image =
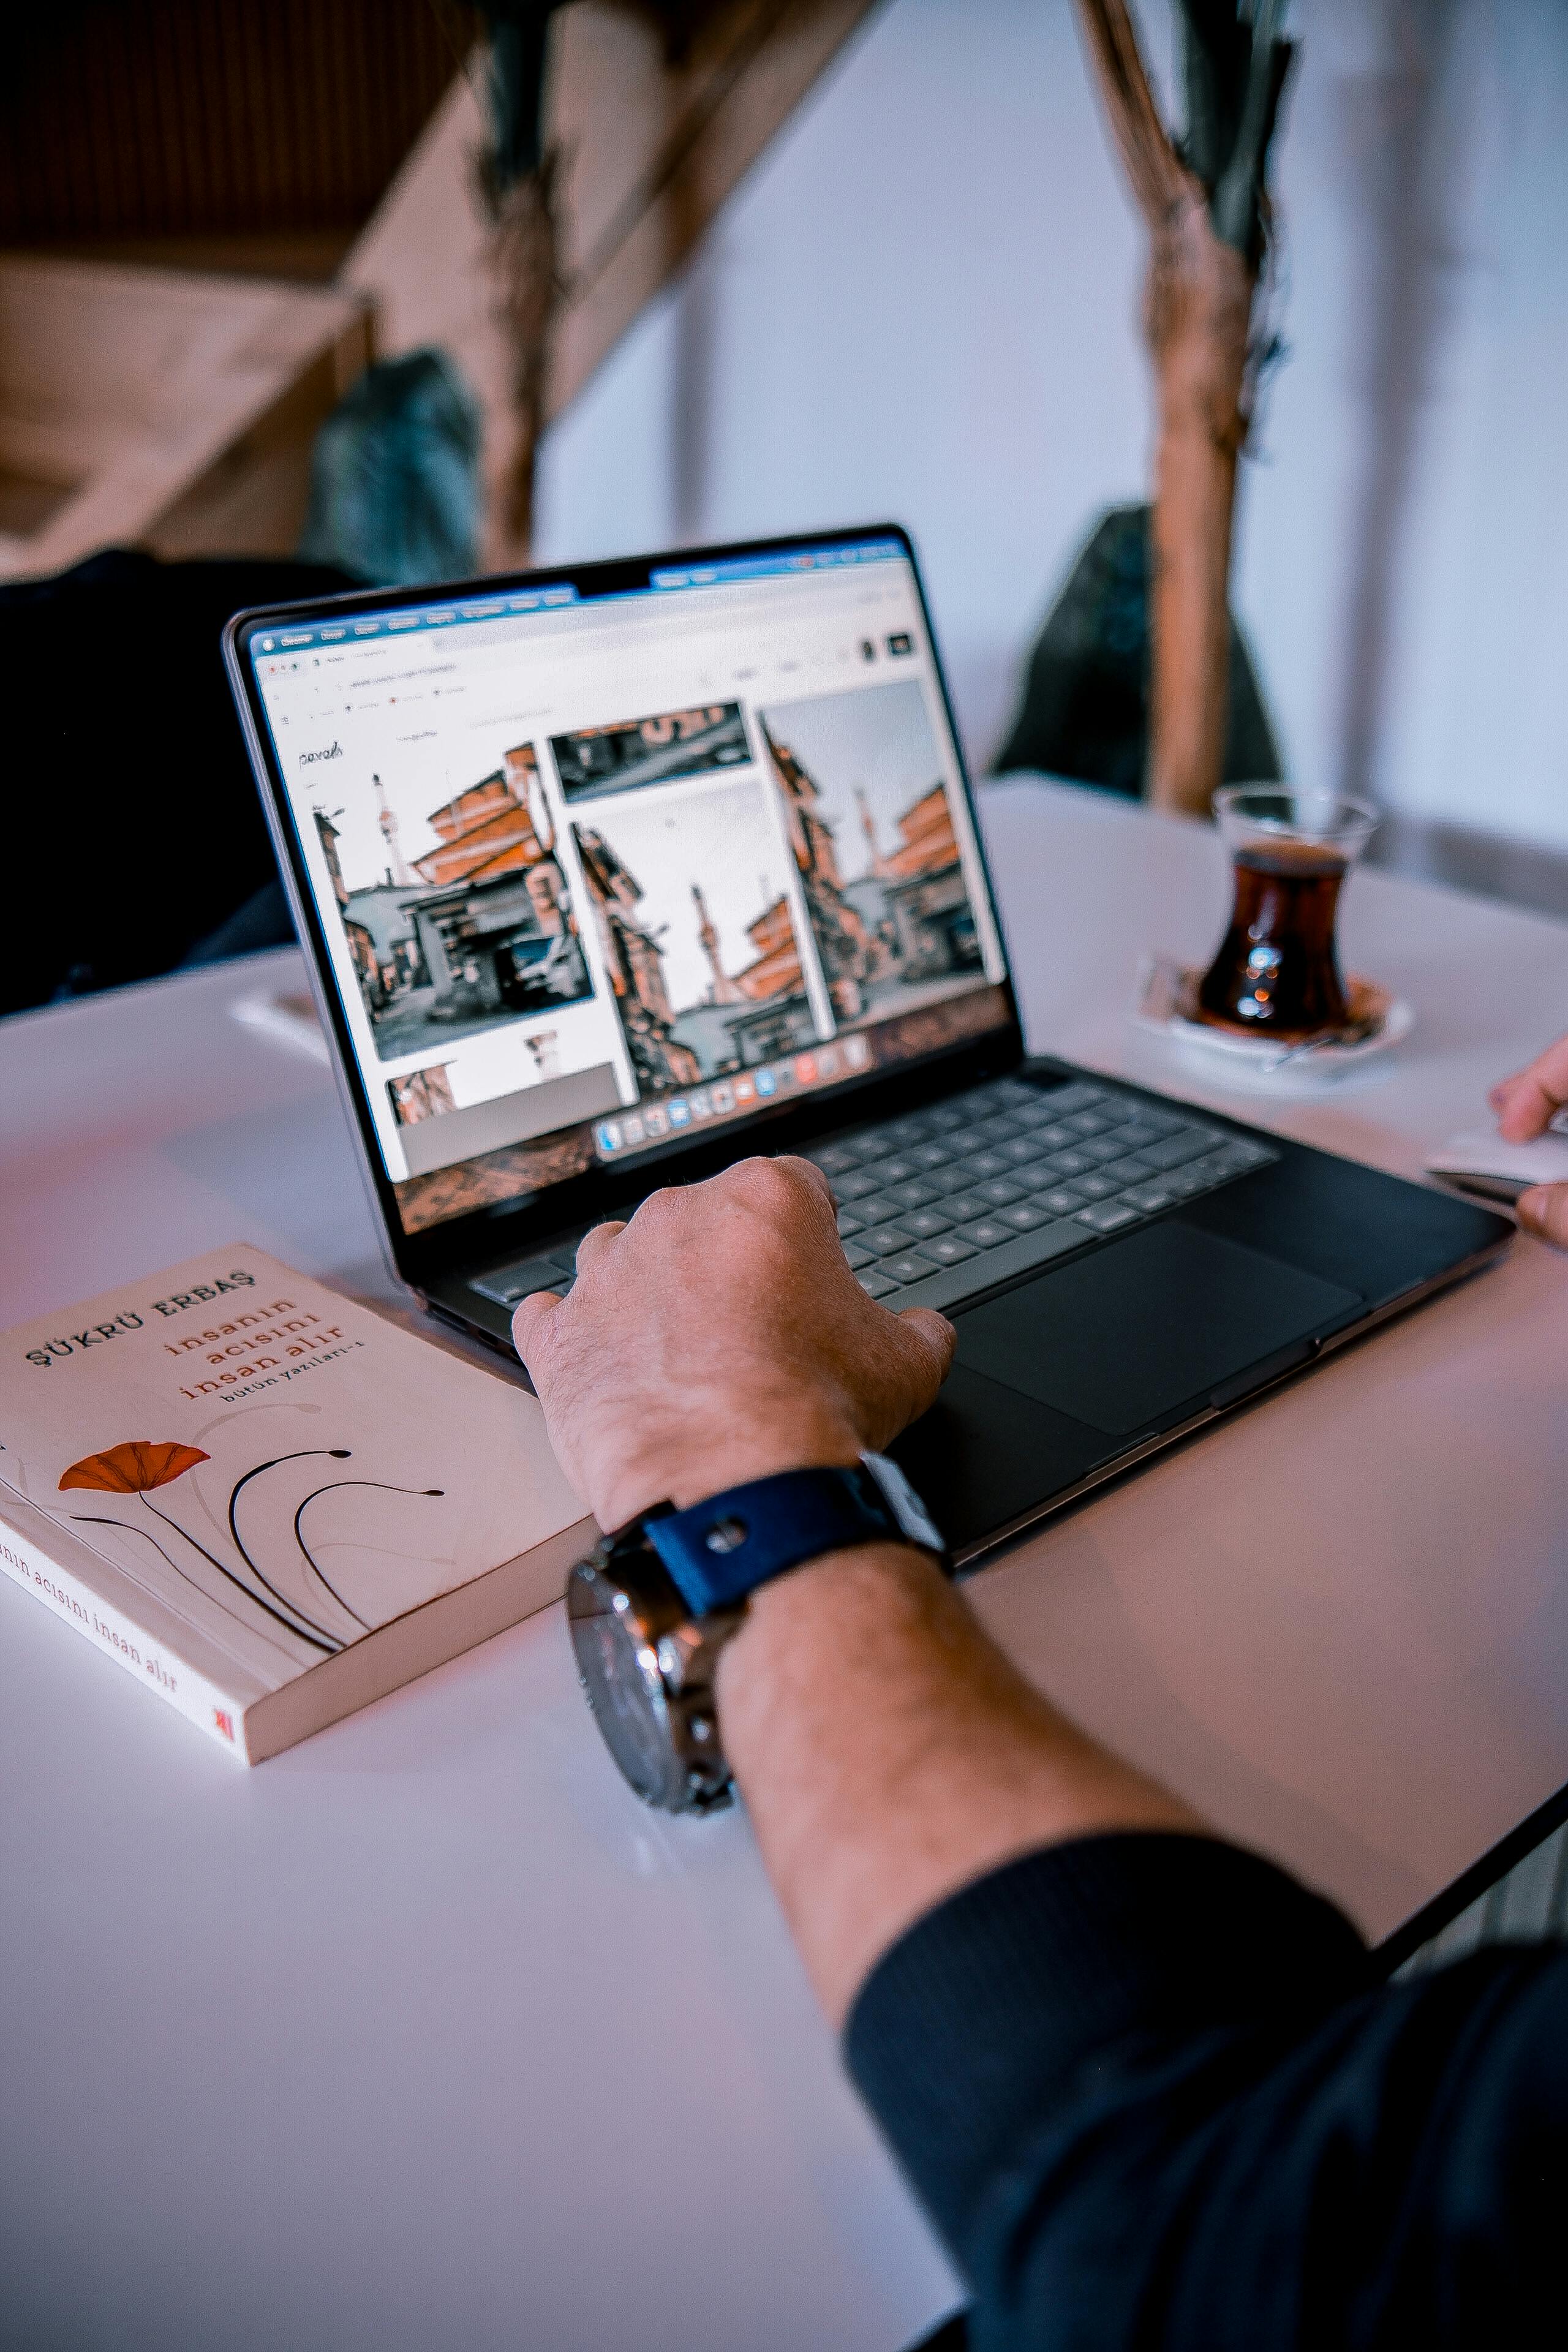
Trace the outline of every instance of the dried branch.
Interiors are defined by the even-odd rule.
[[[1103,101],[1135,197],[1152,230],[1157,232],[1190,191],[1191,180],[1173,145],[1155,106],[1135,31],[1124,0],[1078,0],[1078,7]]]
[[[507,330],[517,441],[506,492],[506,526],[516,554],[526,561],[533,531],[536,457],[544,421],[552,332],[560,301],[556,194],[560,164],[546,138],[550,21],[563,0],[479,0],[491,31],[485,92],[491,136],[479,163],[480,185],[493,222],[490,257],[500,291],[500,315]]]
[[[1235,0],[1176,0],[1185,93],[1185,130],[1177,152],[1211,195],[1233,150],[1245,94],[1251,53],[1251,26],[1238,13]]]
[[[1247,432],[1254,351],[1250,318],[1269,224],[1266,161],[1292,47],[1279,36],[1285,0],[1259,0],[1250,11],[1235,0],[1175,0],[1182,31],[1188,125],[1179,149],[1163,127],[1154,103],[1126,0],[1077,0],[1097,79],[1129,179],[1151,233],[1143,317],[1160,403],[1152,525],[1149,795],[1158,806],[1204,811],[1223,772],[1229,652],[1227,587],[1237,466]]]
[[[1279,38],[1277,31],[1285,13],[1285,0],[1261,0],[1253,26],[1245,100],[1232,151],[1213,193],[1211,213],[1216,235],[1237,250],[1256,268],[1261,248],[1267,155],[1292,52],[1292,45]]]

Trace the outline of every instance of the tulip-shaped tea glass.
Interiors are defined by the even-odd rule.
[[[1238,785],[1217,792],[1214,801],[1215,818],[1234,860],[1235,898],[1226,935],[1198,987],[1197,1012],[1201,1021],[1251,1034],[1300,1042],[1343,1031],[1352,1018],[1334,946],[1337,905],[1344,876],[1362,852],[1379,821],[1375,810],[1350,798],[1275,785]]]

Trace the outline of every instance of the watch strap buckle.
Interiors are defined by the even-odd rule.
[[[815,1558],[878,1540],[911,1544],[945,1558],[942,1538],[903,1474],[886,1457],[867,1454],[858,1464],[788,1472],[722,1491],[684,1512],[667,1508],[645,1516],[642,1533],[688,1604],[698,1617],[738,1606],[761,1585]]]

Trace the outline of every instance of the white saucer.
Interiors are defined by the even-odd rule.
[[[1131,1018],[1136,1027],[1157,1038],[1195,1066],[1201,1066],[1213,1082],[1274,1092],[1311,1091],[1336,1081],[1401,1043],[1415,1026],[1414,1008],[1373,983],[1352,974],[1346,985],[1355,1016],[1374,1023],[1369,1033],[1348,1042],[1332,1036],[1295,1045],[1266,1037],[1251,1037],[1190,1018],[1189,1012],[1201,974],[1170,957],[1151,954],[1142,961]]]

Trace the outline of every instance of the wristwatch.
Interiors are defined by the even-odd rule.
[[[857,1465],[799,1469],[726,1490],[684,1511],[660,1502],[605,1538],[570,1573],[566,1596],[571,1633],[583,1686],[612,1755],[630,1786],[646,1803],[674,1812],[707,1811],[728,1801],[732,1785],[720,1735],[714,1689],[718,1654],[743,1620],[747,1599],[760,1585],[811,1559],[849,1547],[889,1539],[929,1550],[946,1567],[943,1540],[911,1486],[890,1459],[867,1452]]]

